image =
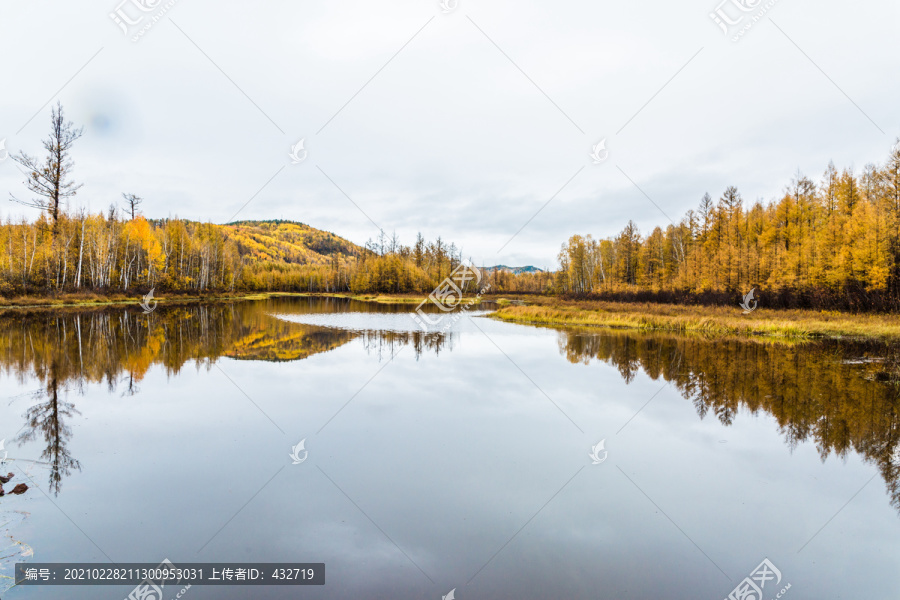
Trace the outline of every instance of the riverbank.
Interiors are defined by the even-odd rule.
[[[144,302],[144,296],[140,294],[127,294],[65,293],[54,295],[25,295],[8,298],[0,296],[0,309],[35,308],[58,308],[126,305],[138,305]],[[170,293],[155,295],[149,300],[150,304],[158,303],[189,303],[218,300],[239,300],[262,299],[274,295],[269,293],[232,293]]]
[[[874,339],[885,341],[900,341],[900,318],[890,314],[852,314],[826,311],[757,309],[745,315],[739,307],[717,307],[662,304],[566,300],[549,297],[528,297],[525,305],[504,305],[490,317],[507,322],[544,325],[621,328],[649,331],[692,332],[720,336],[767,336],[796,339],[825,337],[840,338],[844,337]]]
[[[418,304],[428,299],[430,295],[421,293],[373,294],[303,292],[260,291],[262,292],[205,292],[201,294],[194,292],[168,292],[154,293],[153,300],[161,302],[181,301],[193,301],[215,299],[255,299],[280,296],[307,297],[331,297],[344,298],[362,301],[393,304],[402,303]],[[130,293],[100,294],[89,292],[82,293],[66,293],[51,295],[26,295],[11,297],[0,297],[0,307],[67,306],[142,303],[143,295],[139,293]],[[474,297],[466,297],[465,302],[481,303],[481,298]]]
[[[739,307],[718,307],[665,304],[567,300],[551,296],[504,294],[489,294],[479,298],[468,298],[472,303],[493,302],[500,306],[490,317],[512,323],[558,326],[596,327],[689,333],[720,336],[763,336],[797,339],[825,337],[836,338],[850,337],[886,341],[900,341],[900,317],[890,314],[853,314],[827,311],[758,309],[745,315]],[[275,297],[335,297],[367,302],[410,305],[410,310],[429,297],[423,294],[378,294],[258,292],[252,293],[160,294],[152,299],[162,305],[231,300],[257,300]],[[103,295],[84,293],[53,296],[22,296],[14,298],[0,298],[0,309],[35,308],[53,309],[126,305],[138,305],[144,300],[141,295]]]
[[[416,305],[428,299],[428,294],[367,294],[333,293],[281,292],[223,292],[219,293],[155,293],[149,304],[177,304],[229,300],[257,300],[275,297],[329,297],[388,304],[403,304]],[[27,295],[8,298],[0,297],[0,309],[67,308],[112,306],[123,305],[139,305],[144,302],[144,296],[140,294],[127,294],[65,293],[56,295]],[[465,302],[479,304],[483,298],[466,298]]]

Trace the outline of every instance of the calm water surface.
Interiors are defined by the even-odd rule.
[[[0,497],[2,575],[10,576],[14,553],[41,562],[325,562],[326,586],[297,588],[192,587],[183,598],[440,598],[455,587],[455,598],[721,599],[767,557],[783,575],[780,584],[766,583],[764,599],[791,585],[784,598],[900,598],[900,391],[896,350],[873,344],[826,342],[793,345],[608,331],[557,330],[500,323],[469,312],[445,332],[422,333],[408,316],[409,306],[374,305],[342,300],[300,298],[160,308],[147,316],[132,308],[73,312],[10,312],[0,317],[0,435],[11,460],[3,469],[31,487],[24,495]],[[1,594],[4,599],[123,599],[132,588],[128,587],[18,587]],[[304,439],[308,460],[292,465],[291,448]]]

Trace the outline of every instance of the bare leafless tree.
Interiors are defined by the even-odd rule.
[[[51,218],[54,235],[56,234],[61,202],[70,197],[74,196],[81,185],[69,179],[75,163],[70,159],[70,151],[75,141],[81,137],[84,128],[76,129],[73,123],[65,120],[62,104],[58,102],[51,112],[51,132],[49,138],[42,142],[47,155],[42,159],[31,156],[22,151],[11,158],[27,169],[25,185],[33,193],[40,196],[29,201],[20,200],[11,194],[11,200],[47,212]]]
[[[139,213],[138,210],[139,205],[143,203],[143,198],[131,193],[122,193],[123,197],[126,203],[126,210],[130,213],[132,221]]]

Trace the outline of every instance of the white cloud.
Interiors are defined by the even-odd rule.
[[[5,0],[0,6],[0,38],[21,57],[0,67],[4,93],[0,132],[10,149],[37,152],[46,129],[49,107],[16,133],[49,98],[61,100],[86,133],[76,150],[77,177],[86,184],[76,201],[99,211],[128,191],[145,196],[147,213],[224,222],[256,193],[240,218],[292,218],[362,243],[377,230],[318,170],[323,169],[377,224],[411,242],[417,231],[455,241],[478,262],[552,266],[560,243],[574,232],[610,236],[632,218],[646,231],[668,221],[619,171],[619,166],[675,221],[708,190],[715,197],[728,185],[737,185],[747,200],[776,197],[797,168],[817,178],[829,160],[855,168],[883,159],[899,131],[897,110],[900,86],[891,76],[900,61],[900,44],[891,29],[900,9],[886,0],[873,0],[848,12],[844,3],[782,0],[768,13],[827,77],[766,17],[738,43],[728,42],[708,16],[716,2],[611,4],[580,1],[563,5],[537,5],[507,0],[483,3],[461,1],[455,12],[441,16],[437,2],[276,2],[255,6],[235,2],[203,3],[181,0],[137,43],[129,42],[108,16],[117,3]],[[0,164],[0,194],[23,193],[21,178],[10,160]],[[497,251],[582,165],[586,168],[497,256]],[[588,157],[591,144],[608,137],[609,160],[595,167]],[[302,137],[310,158],[292,166],[287,152]],[[101,46],[104,50],[54,96]],[[25,210],[7,203],[3,215]]]

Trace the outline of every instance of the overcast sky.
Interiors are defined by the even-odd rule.
[[[383,228],[411,244],[417,232],[455,242],[478,263],[554,267],[559,245],[574,233],[611,236],[633,218],[643,232],[679,219],[707,191],[717,198],[727,185],[737,185],[746,201],[775,198],[798,169],[818,180],[830,159],[841,169],[884,160],[900,131],[900,38],[896,34],[900,3],[887,0],[742,0],[701,0],[624,2],[594,1],[535,2],[444,0],[409,0],[388,2],[139,0],[0,0],[0,35],[6,55],[0,66],[0,137],[7,151],[37,153],[47,132],[51,102],[61,101],[71,119],[86,129],[74,152],[77,179],[85,184],[73,203],[98,212],[130,191],[144,197],[147,217],[173,216],[222,223],[232,219],[294,219],[363,243]],[[10,192],[28,197],[14,162],[0,161],[0,216],[37,213],[6,201]],[[717,10],[732,24],[727,35],[709,15]],[[598,150],[599,165],[591,157],[592,146],[605,139],[608,152]],[[301,138],[305,142],[296,165],[288,154]]]

